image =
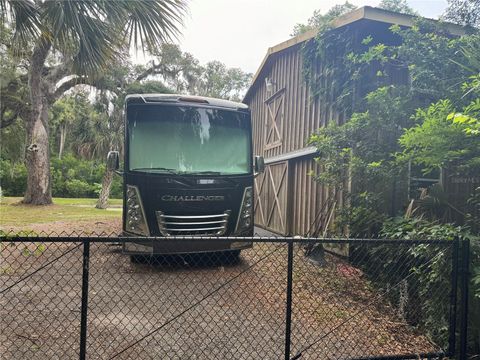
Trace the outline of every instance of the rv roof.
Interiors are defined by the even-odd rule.
[[[215,107],[219,107],[233,109],[237,110],[240,109],[248,109],[248,106],[242,103],[234,102],[233,101],[201,96],[196,96],[177,94],[164,94],[152,93],[150,94],[131,94],[126,96],[126,102],[130,102],[135,100],[139,100],[144,103],[177,103],[200,104],[204,104]]]

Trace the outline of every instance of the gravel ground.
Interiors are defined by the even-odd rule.
[[[172,257],[159,259],[162,263],[134,263],[113,244],[92,244],[90,263],[87,354],[89,359],[283,359],[285,329],[285,302],[287,252],[284,244],[256,244],[254,248],[243,251],[239,263],[225,264],[216,256],[197,259]],[[361,272],[335,257],[327,256],[327,266],[321,268],[306,260],[301,249],[296,247],[293,274],[292,355],[313,342],[317,342],[303,354],[302,359],[345,359],[366,356],[437,351],[436,347],[397,316],[397,311],[373,291]],[[82,247],[75,243],[19,244],[13,246],[3,243],[0,267],[0,359],[78,359],[79,344],[82,259]]]

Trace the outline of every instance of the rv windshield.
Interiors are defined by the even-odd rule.
[[[162,173],[203,174],[217,174],[230,175],[251,173],[250,135],[248,117],[245,113],[223,110],[197,107],[165,106],[158,105],[138,106],[133,105],[127,109],[128,144],[129,170],[136,171]]]

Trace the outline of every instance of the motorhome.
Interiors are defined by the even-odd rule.
[[[124,252],[130,254],[177,254],[211,252],[226,252],[237,257],[241,249],[251,246],[251,242],[223,240],[202,240],[198,237],[240,237],[253,236],[254,176],[264,169],[263,157],[252,155],[252,132],[250,112],[246,104],[204,97],[164,94],[136,94],[125,97],[125,124],[124,169],[119,171],[119,152],[113,151],[108,154],[108,167],[123,175],[124,185],[123,206],[123,231],[126,236],[135,236],[135,241],[124,243]],[[175,237],[174,241],[142,241],[140,237]]]

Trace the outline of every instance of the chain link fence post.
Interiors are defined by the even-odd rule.
[[[470,242],[468,239],[462,241],[462,257],[461,290],[461,296],[460,333],[459,356],[459,360],[466,360],[467,358],[468,327],[468,307],[469,287],[470,275],[469,271],[470,253]]]
[[[293,242],[290,238],[288,241],[287,270],[287,282],[286,305],[286,320],[285,343],[285,359],[288,360],[290,359],[291,335],[292,308],[292,298],[293,276]]]
[[[90,241],[84,239],[83,246],[82,288],[81,309],[81,316],[80,339],[80,352],[79,356],[80,360],[86,360],[87,331],[87,325],[88,303],[88,290],[89,275]]]
[[[458,289],[458,283],[459,273],[458,269],[459,261],[459,249],[460,241],[457,236],[453,241],[452,251],[452,255],[451,286],[450,301],[449,328],[449,341],[448,356],[454,356],[456,352],[456,345],[457,339],[456,335],[457,315],[457,311],[458,301],[457,297]]]

